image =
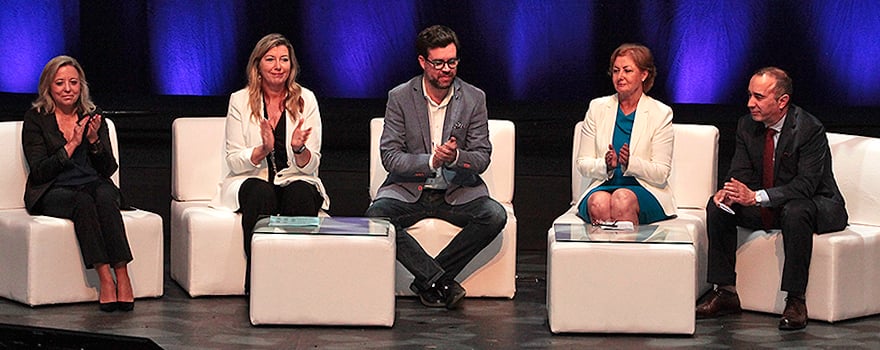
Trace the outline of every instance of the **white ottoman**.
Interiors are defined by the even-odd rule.
[[[251,282],[250,293],[250,318],[252,324],[392,326],[394,322],[395,302],[394,286],[395,280],[395,252],[394,229],[386,220],[365,218],[321,218],[321,224],[310,233],[264,233],[262,221],[257,224],[252,242]]]
[[[187,202],[171,201],[170,270],[171,277],[192,297],[208,295],[243,295],[246,269],[246,257],[244,251],[240,214],[229,211],[211,208],[206,201],[193,201]]]
[[[549,325],[553,333],[572,332],[605,333],[656,333],[693,334],[695,326],[695,301],[697,256],[692,242],[693,228],[686,225],[641,225],[638,234],[587,235],[588,227],[584,224],[555,224],[548,237],[549,248],[547,271],[547,301]]]
[[[814,235],[812,257],[806,294],[807,306],[809,318],[831,322],[880,313],[880,227],[854,224],[839,232]],[[743,309],[778,314],[784,310],[786,293],[780,290],[782,268],[784,257],[781,234],[774,229],[768,233],[762,230],[753,231],[740,228],[740,246],[737,252],[737,288]]]

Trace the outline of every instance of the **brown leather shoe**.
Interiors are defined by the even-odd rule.
[[[695,313],[697,319],[714,318],[731,314],[738,314],[742,312],[740,301],[737,294],[723,289],[717,289],[708,293],[703,302],[697,305]]]
[[[805,328],[808,322],[807,307],[806,309],[805,299],[797,297],[786,297],[786,306],[779,322],[778,328],[781,330],[796,330]]]

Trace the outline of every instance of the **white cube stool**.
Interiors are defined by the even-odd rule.
[[[346,218],[351,219],[381,221],[382,230],[388,230],[385,236],[332,234],[292,234],[260,233],[258,224],[252,242],[250,301],[250,318],[252,324],[327,325],[392,326],[394,322],[395,302],[394,288],[395,252],[394,227],[383,220],[360,218]]]
[[[813,236],[813,249],[806,295],[808,314],[810,319],[832,322],[880,313],[880,227],[854,224],[842,231]],[[737,288],[743,309],[778,314],[783,312],[787,293],[780,290],[784,257],[783,242],[780,231],[772,230],[768,233],[762,230],[755,231],[739,228],[740,247],[737,251]]]
[[[192,297],[208,295],[243,295],[246,269],[246,257],[244,253],[240,213],[210,208],[206,202],[185,202],[171,201],[170,271],[171,277]]]
[[[611,235],[611,241],[596,240],[584,241],[556,239],[556,227],[552,228],[548,237],[549,247],[547,271],[547,301],[549,325],[553,333],[574,332],[601,333],[654,333],[693,334],[695,327],[695,300],[697,255],[692,242],[693,228],[686,225],[666,225],[659,228],[655,225],[642,225],[639,234],[647,238],[649,229],[657,242],[650,243],[620,242]],[[657,235],[668,235],[664,240]]]

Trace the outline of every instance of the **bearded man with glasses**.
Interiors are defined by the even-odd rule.
[[[380,145],[382,164],[389,174],[367,211],[366,216],[389,218],[396,228],[397,259],[416,277],[410,287],[419,297],[422,304],[429,307],[457,308],[467,293],[455,279],[465,266],[500,233],[507,221],[505,208],[489,197],[487,186],[479,175],[488,168],[492,148],[489,138],[487,110],[483,91],[457,78],[459,40],[449,27],[434,25],[420,32],[417,39],[418,61],[424,73],[392,89],[389,93]],[[434,259],[423,248],[405,229],[428,217],[443,219],[463,229]]]

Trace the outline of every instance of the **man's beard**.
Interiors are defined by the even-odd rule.
[[[437,89],[442,89],[444,90],[450,88],[455,77],[455,75],[441,75],[440,77],[436,78],[430,78],[428,79],[428,83],[433,87]],[[445,86],[441,85],[439,78],[441,77],[445,77],[446,76],[450,77],[449,83]]]

